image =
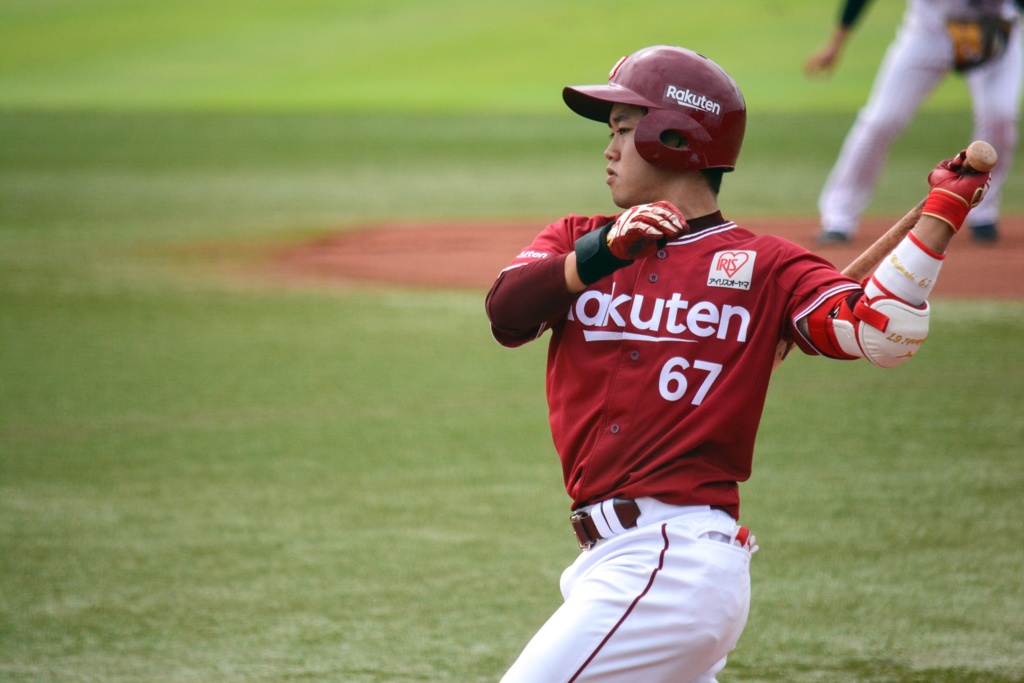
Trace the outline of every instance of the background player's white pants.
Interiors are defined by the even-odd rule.
[[[747,549],[707,537],[733,536],[737,525],[727,513],[707,509],[653,521],[641,514],[640,527],[602,542],[585,552],[563,573],[561,587],[565,602],[532,639],[501,683],[712,683],[735,646],[746,623],[750,600],[749,566],[751,554]]]
[[[819,198],[819,210],[823,228],[853,234],[871,198],[893,142],[912,120],[924,100],[951,70],[952,45],[944,33],[909,20],[902,26],[882,62],[870,95],[848,134]],[[1006,51],[1000,58],[966,73],[965,80],[971,96],[974,115],[972,138],[991,142],[1000,159],[992,174],[990,189],[984,201],[970,213],[968,223],[976,224],[997,222],[1002,188],[1012,163],[1017,145],[1017,130],[1021,93],[1022,50],[1020,24],[1014,26]],[[952,157],[971,140],[935,140],[937,159]]]

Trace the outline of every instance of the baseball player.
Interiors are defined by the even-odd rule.
[[[969,219],[972,237],[980,241],[996,241],[1002,188],[1012,163],[1017,144],[1022,74],[1022,44],[1017,4],[1011,0],[908,0],[902,23],[881,64],[866,105],[860,110],[821,192],[818,204],[822,229],[818,242],[825,244],[848,242],[854,237],[860,218],[871,198],[891,145],[911,121],[922,103],[946,75],[954,71],[962,74],[971,95],[974,115],[974,138],[990,141],[1001,161],[992,175],[992,186],[984,202],[971,212]],[[856,21],[868,0],[844,0],[838,26],[827,43],[806,62],[805,71],[813,75],[834,67]]]
[[[519,347],[550,331],[546,386],[550,426],[571,504],[571,525],[582,552],[560,579],[564,601],[503,677],[504,683],[605,683],[712,682],[741,636],[750,606],[749,562],[756,547],[751,532],[740,524],[739,483],[749,478],[756,434],[779,340],[791,340],[805,353],[839,359],[865,358],[877,366],[893,367],[912,357],[927,335],[930,293],[949,241],[987,188],[988,173],[964,173],[962,155],[942,163],[929,175],[930,191],[921,221],[863,285],[839,273],[829,262],[785,239],[753,233],[722,216],[717,196],[724,173],[733,170],[744,138],[747,108],[735,81],[712,60],[680,47],[652,46],[623,58],[613,67],[607,84],[565,87],[562,98],[573,112],[610,127],[605,179],[620,215],[569,215],[545,227],[497,277],[485,300],[493,337],[504,347]]]

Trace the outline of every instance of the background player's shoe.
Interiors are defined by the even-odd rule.
[[[998,238],[998,232],[996,223],[981,223],[983,224],[971,225],[970,227],[972,240],[980,242],[995,242]]]
[[[852,236],[846,233],[835,230],[824,229],[817,239],[817,243],[821,245],[825,245],[844,244],[852,241]]]

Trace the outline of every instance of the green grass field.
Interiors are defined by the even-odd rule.
[[[728,179],[721,201],[735,214],[814,215],[816,194],[899,17],[900,2],[873,6],[841,71],[826,82],[807,82],[798,66],[826,35],[836,8],[793,0],[680,3],[400,1],[153,2],[149,0],[0,0],[0,681],[58,683],[496,681],[559,599],[557,577],[577,552],[566,523],[568,507],[547,428],[543,388],[544,344],[504,351],[489,337],[480,290],[289,288],[240,276],[279,246],[377,220],[553,219],[566,213],[609,211],[600,158],[606,134],[565,112],[558,91],[566,83],[598,82],[620,55],[646,44],[669,41],[702,50],[731,70],[747,94],[751,120],[739,171]],[[914,363],[890,372],[805,358],[790,359],[775,378],[742,513],[763,547],[753,560],[754,604],[749,626],[720,681],[734,683],[1024,681],[1024,462],[1023,304],[937,300],[930,340]],[[871,213],[898,216],[920,195],[928,168],[971,134],[963,84],[943,86],[893,151]],[[1024,176],[1015,172],[1006,191],[1006,212],[1024,213]]]

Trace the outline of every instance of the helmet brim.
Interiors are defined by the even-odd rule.
[[[564,102],[574,112],[586,118],[604,123],[609,123],[610,113],[614,104],[624,104],[649,108],[658,108],[656,104],[626,88],[615,84],[570,86],[563,88],[562,94]]]

